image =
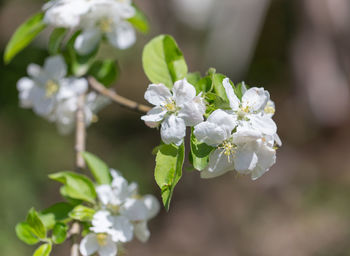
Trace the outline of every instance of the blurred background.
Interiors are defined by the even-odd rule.
[[[165,33],[173,35],[183,51],[191,71],[200,71],[203,75],[210,66],[227,75],[235,82],[244,81],[249,85],[262,86],[269,90],[277,108],[275,118],[284,146],[278,151],[277,164],[259,180],[252,182],[249,177],[230,174],[211,180],[201,180],[198,172],[186,171],[175,192],[170,213],[162,211],[158,217],[150,222],[152,237],[147,245],[136,241],[127,245],[127,255],[160,256],[198,256],[209,255],[232,256],[341,256],[350,255],[350,93],[350,0],[168,0],[139,0],[135,1],[148,16],[152,27],[151,33],[147,36],[139,35],[137,45],[121,53],[104,46],[100,54],[114,55],[120,59],[122,73],[116,87],[121,95],[143,102],[143,94],[149,82],[142,71],[141,54],[144,44],[155,35]],[[15,256],[31,255],[34,248],[25,245],[16,238],[14,230],[15,224],[23,219],[31,206],[42,209],[60,200],[57,184],[47,179],[47,174],[63,170],[72,170],[74,161],[73,136],[62,137],[57,134],[55,126],[34,115],[32,111],[18,108],[16,81],[26,73],[26,66],[31,62],[42,64],[45,57],[48,34],[44,34],[7,66],[0,64],[0,204],[0,254]],[[88,150],[102,157],[112,167],[121,170],[124,176],[139,183],[142,193],[153,193],[159,197],[159,191],[153,179],[154,157],[150,152],[159,142],[158,130],[148,128],[140,121],[140,116],[115,105],[111,105],[100,113],[100,121],[88,129]],[[2,52],[11,35],[19,24],[41,7],[43,0],[0,0],[0,48]],[[60,246],[52,255],[67,255],[68,246]]]

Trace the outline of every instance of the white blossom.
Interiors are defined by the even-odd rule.
[[[80,244],[80,253],[84,256],[94,255],[96,252],[100,256],[113,256],[117,255],[118,249],[117,250],[117,245],[112,239],[111,235],[104,233],[89,233],[89,234],[85,236],[82,240]]]
[[[181,145],[186,132],[186,126],[193,126],[203,121],[203,117],[206,107],[203,99],[200,94],[196,96],[196,91],[193,85],[192,85],[185,79],[176,81],[171,92],[164,84],[150,84],[145,94],[145,99],[154,106],[144,117],[143,115],[141,119],[145,121],[146,125],[153,128],[161,125],[161,137],[165,144],[175,143],[177,145]]]

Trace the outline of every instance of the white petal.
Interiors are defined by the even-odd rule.
[[[115,28],[112,32],[106,33],[106,35],[110,44],[117,48],[122,49],[126,49],[130,47],[135,43],[136,39],[136,35],[135,30],[131,24],[127,22],[120,22],[122,23],[117,24]]]
[[[35,77],[39,76],[42,71],[42,69],[39,65],[35,64],[29,64],[27,68],[27,72],[29,76],[34,77]]]
[[[60,88],[57,94],[56,95],[57,100],[61,100],[76,96],[78,96],[84,93],[88,90],[88,83],[86,79],[84,78],[67,78],[65,79],[61,79],[60,82]]]
[[[131,5],[131,1],[127,1],[126,3],[122,2],[123,3],[116,3],[117,5],[118,13],[120,17],[124,19],[128,19],[134,16],[136,12],[134,7]]]
[[[261,144],[257,151],[258,161],[257,165],[253,172],[252,173],[252,179],[255,180],[260,177],[271,168],[272,165],[275,164],[276,160],[276,152],[273,148],[266,146],[263,144]]]
[[[33,87],[35,86],[34,81],[26,77],[22,78],[17,82],[17,88],[19,92],[20,106],[24,108],[29,108],[33,106],[33,104],[30,97],[30,93]]]
[[[238,126],[237,129],[237,133],[236,131],[233,135],[233,143],[236,144],[241,144],[253,141],[255,141],[260,138],[262,137],[262,133],[255,129],[253,129],[249,126]]]
[[[106,205],[110,203],[112,200],[111,201],[111,196],[113,196],[112,186],[105,184],[104,185],[100,185],[96,187],[96,191],[99,199],[102,203],[102,204]]]
[[[98,29],[92,28],[88,29],[85,29],[76,39],[74,46],[78,53],[82,55],[86,55],[90,53],[97,47],[99,42],[100,42],[101,37],[101,33]]]
[[[165,85],[161,84],[150,84],[147,89],[144,96],[147,101],[152,104],[158,106],[170,99],[172,96],[171,92],[170,91]]]
[[[151,195],[147,195],[142,198],[142,199],[148,210],[148,214],[147,219],[149,219],[153,218],[159,213],[160,209],[160,204],[158,200],[155,196]]]
[[[80,253],[84,256],[86,256],[94,254],[99,249],[99,245],[97,239],[96,234],[92,233],[90,233],[83,238],[80,244]]]
[[[274,121],[269,117],[265,115],[253,114],[255,115],[249,115],[250,123],[251,123],[253,128],[267,135],[274,135],[277,131],[277,127]]]
[[[177,81],[175,83],[172,90],[173,90],[173,93],[175,101],[177,106],[181,106],[184,104],[189,102],[193,100],[196,95],[196,91],[193,85],[189,84],[185,77],[185,79]]]
[[[152,128],[158,127],[160,123],[164,118],[167,112],[166,110],[165,110],[161,107],[155,107],[148,111],[147,115],[142,116],[141,118],[144,122],[145,120],[146,125]]]
[[[109,232],[111,235],[114,242],[122,242],[124,243],[132,240],[133,236],[133,226],[129,220],[124,216],[112,216],[113,221],[113,225],[110,231]]]
[[[117,247],[116,243],[112,240],[111,236],[108,236],[106,242],[106,243],[104,246],[100,246],[98,250],[98,252],[99,256],[116,256],[117,254]]]
[[[229,100],[231,109],[235,111],[237,111],[239,109],[240,101],[236,95],[235,94],[231,84],[228,77],[223,80],[223,85],[225,89],[227,97]]]
[[[134,221],[146,220],[148,216],[148,210],[146,206],[142,200],[135,199],[133,198],[128,198],[121,209],[121,214],[129,219],[129,220]]]
[[[51,80],[58,80],[66,76],[67,72],[67,67],[65,62],[62,56],[61,55],[57,55],[48,58],[45,60],[44,69],[47,74],[49,74]]]
[[[204,120],[203,116],[205,113],[206,108],[205,105],[203,98],[199,96],[196,96],[193,100],[184,104],[183,105],[179,112],[178,117],[184,119],[186,126],[194,126],[200,123]]]
[[[203,142],[211,146],[217,146],[222,143],[222,142],[228,138],[227,132],[219,126],[217,124],[206,121],[195,126],[194,129],[194,134],[198,141]]]
[[[202,171],[201,172],[201,178],[205,178],[205,179],[217,177],[224,174],[229,171],[234,169],[233,156],[228,156],[224,154],[224,150],[222,149],[217,149],[211,153],[209,157],[209,163],[207,167]]]
[[[142,242],[147,242],[150,236],[150,232],[148,228],[147,223],[146,221],[142,221],[135,224],[134,229],[135,236]]]
[[[57,126],[59,133],[63,135],[68,134],[73,131],[73,129],[75,126],[76,116],[76,112],[78,107],[77,103],[77,99],[78,98],[74,97],[66,100],[61,101],[57,104],[55,112],[55,118]]]
[[[109,211],[105,210],[100,210],[94,214],[92,221],[92,227],[89,229],[97,233],[107,233],[114,223],[113,224],[113,219]]]
[[[45,89],[35,86],[30,92],[30,97],[33,104],[33,109],[36,114],[43,117],[48,117],[48,116],[53,110],[55,102],[53,98],[47,98]]]
[[[283,146],[282,145],[282,142],[278,134],[276,133],[273,135],[274,139],[274,140],[279,147]]]
[[[254,151],[254,143],[250,143],[237,148],[235,156],[234,163],[236,171],[237,171],[244,174],[252,172],[256,166],[258,161],[258,157]]]
[[[173,143],[177,145],[177,146],[181,145],[186,134],[186,126],[184,120],[175,116],[176,115],[171,115],[167,117],[166,117],[164,121],[162,122],[161,127],[161,137],[164,143],[168,144]]]
[[[249,107],[251,111],[256,111],[263,110],[265,107],[270,97],[268,91],[264,90],[264,88],[260,88],[254,87],[246,91],[242,97],[242,104],[243,108],[248,107]]]

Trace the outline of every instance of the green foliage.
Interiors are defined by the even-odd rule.
[[[88,72],[88,73],[94,77],[101,83],[107,87],[111,87],[109,86],[117,79],[118,75],[118,66],[116,62],[116,61],[108,59],[104,60],[99,60],[94,62]]]
[[[204,143],[199,142],[196,138],[193,133],[193,129],[192,127],[191,138],[191,145],[190,143],[191,149],[190,158],[194,168],[201,171],[202,170],[208,165],[210,152],[211,153],[214,149],[214,147],[212,147]]]
[[[176,146],[172,144],[162,144],[158,149],[156,157],[155,178],[158,185],[161,189],[163,203],[166,209],[169,210],[170,203],[173,192],[176,185],[180,179],[182,175],[182,168],[184,160],[184,143],[180,146]]]
[[[133,3],[133,8],[134,6],[136,12],[134,16],[133,17],[128,19],[128,23],[129,22],[138,30],[143,33],[148,33],[149,31],[149,24],[147,18],[141,10],[134,4]]]
[[[91,221],[96,211],[93,209],[82,205],[78,205],[70,212],[69,216],[73,219],[85,222],[86,221]]]
[[[59,222],[58,223],[57,222],[53,228],[52,235],[52,239],[54,243],[59,244],[63,243],[66,239],[67,235],[68,227],[66,224]]]
[[[55,28],[51,34],[49,41],[48,49],[50,54],[53,55],[57,54],[60,52],[60,48],[65,37],[68,31],[66,28]]]
[[[53,228],[54,226],[57,222],[66,221],[69,219],[69,213],[74,207],[74,205],[68,204],[70,203],[61,202],[55,204],[48,208],[44,210],[39,214],[40,218],[44,224],[44,225],[48,230]]]
[[[42,244],[34,253],[33,256],[49,256],[51,252],[52,248],[52,244],[50,243],[44,243],[46,244]]]
[[[35,234],[32,228],[29,224],[25,222],[22,222],[17,224],[15,229],[17,237],[26,244],[31,245],[38,243],[40,240]]]
[[[36,36],[44,29],[45,29],[46,25],[43,21],[44,14],[41,12],[34,15],[23,23],[15,32],[8,43],[5,50],[4,57],[4,62],[7,64],[22,50],[31,43]]]
[[[82,200],[92,203],[96,202],[95,201],[96,196],[96,192],[93,184],[91,180],[85,176],[80,174],[72,173],[74,172],[64,171],[66,172],[61,172],[49,175],[49,178],[56,181],[60,182],[64,184],[64,193],[71,198],[75,199]]]
[[[98,184],[110,184],[112,180],[112,179],[109,168],[106,163],[104,163],[101,159],[94,155],[88,152],[83,152],[82,154],[89,168]]]
[[[235,86],[233,86],[234,90],[235,93],[237,97],[241,100],[244,93],[247,89],[246,85],[244,83],[240,83]]]
[[[226,77],[225,75],[217,73],[213,73],[215,74],[211,74],[211,78],[212,82],[213,90],[216,94],[217,95],[225,101],[229,101],[228,100],[225,89],[223,85],[223,81]]]
[[[64,54],[66,61],[69,66],[70,73],[71,73],[76,76],[83,76],[87,73],[94,61],[94,57],[95,57],[98,51],[98,45],[92,52],[88,54],[83,56],[78,54],[75,49],[74,46],[75,41],[81,32],[82,31],[77,31],[69,40],[67,43],[66,48]]]
[[[31,227],[33,232],[38,238],[42,239],[46,238],[46,229],[43,223],[39,217],[38,213],[36,212],[34,208],[30,209],[27,216],[26,221],[30,227]]]
[[[185,78],[187,74],[188,69],[185,60],[181,51],[178,47],[175,41],[171,36],[167,35],[160,35],[151,40],[148,44],[144,47],[142,60],[143,62],[143,68],[149,80],[153,83],[162,83],[171,89],[175,81]]]

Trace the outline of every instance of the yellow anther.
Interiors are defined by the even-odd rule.
[[[118,214],[120,210],[120,206],[118,205],[116,205],[108,204],[107,207],[113,214]]]
[[[224,156],[225,154],[228,158],[230,162],[230,157],[233,156],[234,156],[235,152],[235,147],[236,147],[235,145],[228,141],[224,141],[222,145],[218,148],[224,149]]]
[[[52,80],[48,80],[45,86],[46,92],[46,97],[48,98],[52,97],[55,93],[56,94],[59,89],[59,85],[55,82]]]
[[[174,101],[172,100],[167,101],[167,104],[164,105],[163,108],[165,110],[171,112],[176,112],[177,108],[177,107]]]
[[[264,112],[268,114],[274,114],[275,112],[275,108],[274,108],[270,106],[266,106],[264,109]]]
[[[98,27],[99,27],[101,31],[105,33],[112,32],[112,30],[113,20],[110,18],[102,18],[98,23]]]
[[[249,106],[243,107],[242,105],[241,110],[242,111],[246,113],[249,113],[250,111],[250,110]]]
[[[98,233],[100,234],[97,234],[97,241],[100,246],[105,246],[107,243],[107,234],[102,233]]]

